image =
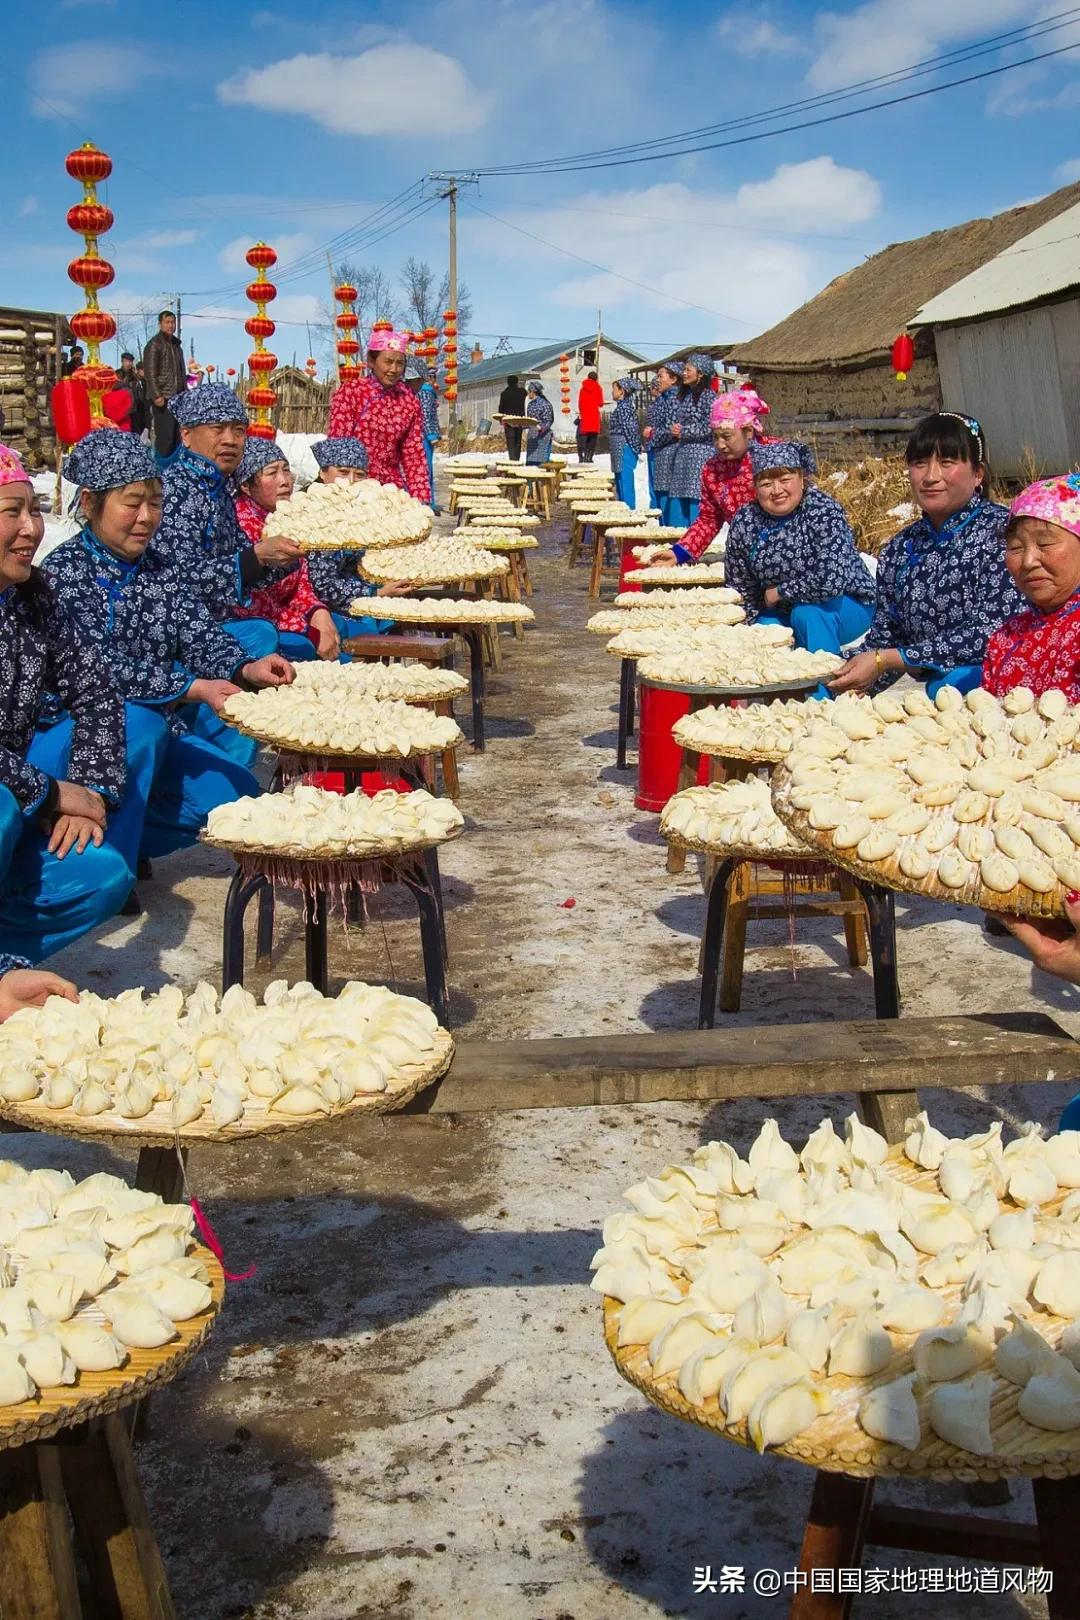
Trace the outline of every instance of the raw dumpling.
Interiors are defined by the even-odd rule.
[[[101,1325],[83,1317],[75,1317],[67,1322],[58,1324],[55,1331],[60,1342],[76,1368],[82,1372],[108,1371],[121,1367],[127,1358],[127,1352],[117,1339]]]
[[[842,1326],[831,1341],[828,1359],[828,1371],[830,1376],[837,1373],[858,1377],[872,1376],[888,1365],[893,1353],[892,1340],[870,1312],[863,1312]]]
[[[931,1125],[927,1114],[925,1110],[906,1121],[905,1129],[908,1133],[905,1142],[905,1155],[912,1162],[927,1170],[937,1170],[950,1144],[950,1139]]]
[[[821,1415],[833,1409],[830,1394],[807,1378],[800,1378],[778,1386],[769,1386],[758,1397],[748,1414],[748,1432],[759,1454],[771,1445],[783,1445],[807,1428]]]
[[[773,1278],[760,1282],[734,1313],[732,1332],[734,1336],[750,1339],[762,1346],[783,1336],[789,1314],[789,1305],[781,1288]]]
[[[884,1138],[872,1128],[864,1124],[854,1112],[845,1119],[845,1132],[848,1149],[853,1163],[860,1166],[870,1166],[882,1163],[888,1154],[888,1145]]]
[[[1080,1315],[1080,1251],[1070,1250],[1051,1256],[1039,1270],[1032,1288],[1032,1297],[1048,1311],[1056,1315],[1073,1319]]]
[[[15,1351],[0,1343],[0,1407],[19,1404],[33,1397],[36,1391],[36,1387],[26,1368]]]
[[[821,1372],[827,1363],[829,1349],[836,1327],[833,1310],[829,1304],[816,1309],[805,1309],[798,1311],[789,1319],[785,1333],[785,1343],[804,1358],[813,1372]]]
[[[928,1201],[917,1206],[914,1211],[900,1213],[900,1229],[919,1250],[935,1256],[947,1247],[972,1241],[977,1235],[976,1227],[964,1209],[951,1203],[946,1199]]]
[[[756,1353],[758,1347],[747,1340],[728,1338],[716,1345],[705,1345],[686,1360],[679,1371],[678,1388],[687,1400],[697,1405],[703,1405],[706,1400],[717,1397],[722,1381]]]
[[[788,1347],[771,1346],[757,1351],[725,1376],[718,1392],[719,1403],[730,1424],[745,1418],[759,1397],[767,1388],[809,1376],[810,1369],[802,1357]]]
[[[939,1325],[945,1314],[945,1303],[937,1292],[916,1281],[889,1294],[877,1312],[881,1325],[901,1333],[918,1333]]]
[[[168,1226],[160,1226],[139,1239],[126,1249],[118,1252],[113,1256],[116,1269],[121,1273],[132,1275],[183,1256],[187,1247],[187,1236],[184,1231]]]
[[[994,1354],[994,1365],[997,1372],[1014,1384],[1024,1386],[1036,1373],[1049,1372],[1057,1359],[1052,1347],[1024,1318],[1011,1312],[1012,1329],[997,1344]]]
[[[185,1321],[207,1310],[212,1302],[212,1291],[206,1283],[196,1278],[183,1276],[166,1265],[147,1269],[137,1275],[139,1288],[149,1294],[162,1312],[174,1321]]]
[[[866,1433],[881,1441],[895,1444],[912,1451],[917,1449],[921,1440],[921,1429],[918,1408],[913,1392],[916,1374],[912,1373],[872,1389],[860,1402],[857,1411],[857,1420]]]
[[[766,1119],[758,1136],[750,1148],[747,1158],[755,1177],[755,1186],[761,1176],[771,1171],[797,1171],[799,1166],[798,1158],[794,1150],[782,1137],[776,1119],[771,1117]]]
[[[28,1268],[20,1274],[17,1291],[50,1322],[62,1322],[72,1316],[82,1296],[83,1290],[77,1279],[65,1273],[38,1268]]]
[[[76,1366],[65,1350],[61,1340],[55,1332],[47,1330],[37,1330],[21,1337],[4,1340],[4,1346],[17,1354],[35,1384],[40,1388],[73,1384],[76,1377]]]
[[[990,1430],[990,1403],[993,1381],[989,1374],[981,1373],[962,1383],[950,1383],[939,1385],[930,1391],[928,1399],[928,1414],[930,1426],[941,1440],[979,1455],[993,1454],[993,1443]]]
[[[970,1324],[953,1324],[921,1332],[913,1348],[913,1359],[916,1372],[922,1382],[933,1383],[959,1378],[990,1360],[994,1349],[994,1341],[991,1337]]]
[[[750,1250],[738,1250],[729,1253],[719,1252],[704,1267],[694,1279],[689,1292],[699,1306],[718,1312],[734,1313],[767,1281],[773,1281],[763,1261]]]
[[[849,1150],[844,1142],[837,1136],[831,1119],[827,1115],[808,1138],[799,1156],[803,1170],[808,1173],[813,1170],[846,1170],[851,1162]]]
[[[114,1336],[124,1345],[134,1348],[155,1348],[165,1345],[178,1335],[173,1323],[145,1292],[137,1288],[112,1290],[102,1297],[101,1304],[109,1319]]]
[[[1050,1137],[1045,1144],[1045,1158],[1060,1187],[1080,1188],[1080,1131],[1067,1130]]]
[[[630,1345],[646,1345],[679,1316],[688,1314],[695,1308],[693,1303],[687,1300],[666,1301],[642,1294],[627,1301],[619,1315],[618,1337],[617,1341],[620,1348]]]
[[[707,1345],[714,1345],[719,1338],[727,1338],[722,1317],[714,1313],[695,1312],[680,1317],[663,1328],[649,1344],[647,1354],[653,1370],[654,1377],[658,1378],[677,1371],[692,1354]]]

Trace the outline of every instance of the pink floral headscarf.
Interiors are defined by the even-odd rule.
[[[763,425],[763,418],[768,415],[770,409],[753,388],[745,388],[718,395],[711,412],[710,423],[712,427],[728,425],[740,428],[750,427],[756,432],[761,432]]]
[[[1080,474],[1074,474],[1040,480],[1026,487],[1011,504],[1009,510],[1010,519],[1028,517],[1055,524],[1080,537]]]
[[[407,332],[392,330],[379,330],[371,333],[367,346],[368,352],[380,352],[386,350],[396,353],[406,354],[410,337]]]
[[[16,452],[7,446],[0,443],[0,485],[18,482],[30,483],[30,476]]]

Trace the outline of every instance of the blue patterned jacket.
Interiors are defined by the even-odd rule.
[[[242,532],[226,478],[213,462],[185,448],[163,472],[163,517],[147,553],[174,569],[187,588],[204,603],[212,618],[219,622],[230,617],[234,607],[249,600],[253,586],[273,576],[263,567]]]
[[[1009,516],[1006,509],[977,495],[936,532],[924,517],[902,530],[885,548],[878,562],[875,616],[864,645],[870,649],[899,648],[909,671],[944,671],[982,661],[989,636],[1008,619],[1028,606],[1007,573],[1004,560],[1004,530]]]
[[[672,421],[681,425],[681,435],[672,441],[675,446],[668,493],[678,499],[700,500],[702,471],[715,452],[710,419],[715,397],[706,385],[695,398],[692,388],[680,386],[675,391],[677,395]]]
[[[875,587],[869,571],[855,547],[852,531],[841,503],[815,486],[808,487],[798,507],[786,517],[778,518],[765,513],[756,500],[741,506],[730,524],[725,559],[726,583],[739,591],[744,600],[747,622],[753,622],[765,611],[764,590],[775,586],[784,604],[820,603],[844,595],[866,604],[875,601]]]
[[[56,548],[46,560],[43,569],[86,640],[97,646],[125,698],[146,705],[165,705],[180,701],[195,678],[231,680],[249,659],[240,644],[214,621],[201,601],[192,595],[181,576],[148,551],[137,563],[127,563],[102,546],[87,527],[80,535]]]
[[[657,494],[667,494],[670,489],[670,480],[675,456],[676,442],[670,432],[678,397],[678,388],[674,385],[649,402],[646,413],[647,424],[654,430],[648,442],[653,464],[653,484]]]
[[[627,448],[639,455],[642,449],[641,429],[633,399],[624,398],[616,402],[609,418],[608,431],[612,469],[617,472],[621,465],[623,450]]]
[[[35,569],[28,585],[11,587],[0,595],[0,782],[10,790],[26,814],[34,813],[49,798],[50,778],[25,759],[33,736],[45,716],[49,692],[55,693],[74,723],[66,778],[97,792],[114,805],[120,803],[126,780],[125,725],[123,700],[107,668],[82,637],[77,626],[42,575]]]
[[[358,575],[358,563],[362,554],[355,550],[311,551],[306,558],[310,580],[321,601],[333,612],[349,616],[353,600],[366,596],[374,596],[379,588],[374,582],[361,580]]]
[[[441,429],[439,421],[437,396],[433,385],[426,383],[421,386],[418,397],[420,402],[423,420],[423,428],[426,439],[432,443],[441,438]]]

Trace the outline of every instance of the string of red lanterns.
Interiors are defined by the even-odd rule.
[[[914,363],[915,353],[913,341],[908,333],[903,333],[894,340],[891,352],[891,360],[898,381],[905,381]]]
[[[355,335],[359,322],[354,307],[357,296],[357,288],[345,282],[334,288],[334,299],[342,306],[335,318],[335,326],[341,335],[336,342],[339,380],[343,382],[355,379],[361,374],[357,358],[360,352],[360,345]]]
[[[457,310],[448,308],[443,315],[443,351],[445,358],[443,396],[450,402],[456,401],[458,394],[457,331]]]
[[[111,426],[103,408],[103,395],[117,380],[114,370],[100,360],[100,344],[116,336],[115,318],[99,306],[98,292],[114,281],[114,267],[98,253],[98,238],[112,228],[114,217],[110,209],[98,201],[95,184],[108,178],[112,171],[112,159],[92,143],[87,142],[67,155],[65,166],[69,175],[83,185],[83,201],[67,210],[67,223],[72,230],[84,237],[84,253],[68,263],[69,280],[84,291],[85,307],[72,316],[69,324],[74,335],[86,346],[87,361],[72,374],[88,389],[91,426],[95,428]]]
[[[563,354],[559,357],[560,373],[561,401],[563,414],[569,416],[570,412],[571,391],[569,365],[569,355]]]
[[[261,240],[250,248],[245,256],[246,261],[256,272],[255,280],[248,284],[244,294],[256,309],[256,314],[245,322],[245,331],[254,341],[254,350],[248,357],[248,368],[252,375],[252,386],[247,390],[246,401],[254,414],[249,430],[251,436],[273,438],[275,431],[270,421],[270,411],[277,401],[277,394],[269,384],[269,376],[277,367],[277,356],[266,348],[264,340],[274,334],[277,326],[266,314],[266,306],[276,298],[277,288],[267,277],[266,270],[277,263],[277,253]]]

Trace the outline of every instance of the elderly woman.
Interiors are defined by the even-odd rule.
[[[667,566],[697,561],[744,504],[755,499],[755,487],[749,452],[752,444],[773,442],[762,437],[762,424],[770,409],[751,387],[715,397],[710,409],[710,424],[716,452],[707,462],[701,476],[701,499],[697,516],[679,543],[658,553],[651,559],[650,566]]]
[[[1005,564],[1012,579],[1031,607],[1010,619],[989,637],[981,684],[998,698],[1016,686],[1026,686],[1039,695],[1054,687],[1065,692],[1072,703],[1080,702],[1080,475],[1074,474],[1041,480],[1027,487],[1011,504],[1005,536]]]
[[[666,521],[674,526],[689,527],[697,518],[702,490],[702,473],[712,454],[711,412],[714,398],[710,386],[716,370],[712,357],[696,351],[684,361],[671,425],[654,436],[654,447],[661,448],[672,442],[675,448],[671,466],[669,504]]]
[[[254,662],[189,591],[184,580],[148,550],[161,514],[161,491],[156,458],[138,440],[96,431],[77,445],[64,464],[64,475],[78,487],[83,530],[49,554],[43,569],[59,600],[126,700],[129,739],[147,738],[154,751],[154,768],[137,855],[162,856],[194,843],[212,808],[259,791],[258,781],[245,766],[253,759],[257,745],[217,719],[226,699],[242,687],[279,685],[291,678],[290,665],[277,653]],[[205,729],[236,744],[226,751],[193,729],[203,707],[208,717]]]
[[[646,410],[646,424],[642,435],[648,446],[650,505],[660,507],[664,523],[668,521],[670,477],[676,446],[673,438],[661,443],[659,436],[672,425],[682,369],[681,361],[668,361],[658,368],[652,387],[654,394]]]
[[[892,539],[879,559],[875,615],[864,646],[828,684],[833,692],[880,690],[906,672],[926,682],[930,696],[947,684],[965,692],[980,684],[982,662],[990,635],[1025,605],[1004,563],[1004,534],[1008,513],[988,498],[990,474],[982,428],[974,417],[944,411],[922,419],[905,447],[909,482],[921,516]]]
[[[527,445],[526,464],[537,465],[545,463],[550,459],[552,444],[552,431],[554,419],[553,408],[545,396],[542,382],[538,379],[531,379],[527,385],[528,400],[525,413],[536,425],[527,429]]]
[[[241,619],[236,610],[249,604],[253,589],[277,576],[274,571],[297,567],[302,557],[297,542],[277,537],[250,545],[239,524],[228,482],[239,465],[247,443],[248,418],[244,406],[232,390],[221,384],[207,383],[172,398],[169,407],[178,422],[182,446],[162,473],[163,502],[161,524],[153,539],[153,550],[183,578],[190,592],[201,600],[215,621],[225,624],[253,660],[278,651],[278,634],[271,621],[255,618]]]
[[[352,602],[361,597],[388,597],[407,594],[410,587],[395,583],[380,585],[359,578],[357,568],[362,553],[354,550],[312,552],[307,561],[313,585],[320,597],[329,607],[340,636],[345,639],[354,636],[387,632],[393,629],[392,621],[366,616],[354,616],[351,612]],[[313,443],[311,452],[319,468],[319,483],[360,482],[369,476],[367,450],[357,439],[328,437]]]
[[[44,531],[37,496],[15,452],[0,444],[0,953],[7,964],[36,962],[63,948],[121,909],[133,885],[135,860],[153,765],[153,749],[141,747],[126,760],[124,704],[119,691],[32,560]],[[61,717],[50,720],[50,692],[62,707]]]
[[[615,477],[616,497],[632,508],[635,506],[635,477],[638,460],[643,444],[640,425],[634,396],[640,391],[641,385],[636,379],[625,376],[613,382],[612,392],[615,403],[609,422],[609,439],[611,464]]]
[[[874,582],[854,543],[852,531],[840,502],[809,482],[817,466],[810,447],[794,440],[753,444],[748,451],[756,498],[741,506],[731,522],[726,551],[726,581],[743,596],[747,621],[790,625],[797,647],[840,654],[841,647],[862,637],[873,619]]]
[[[311,580],[308,558],[302,558],[293,569],[254,588],[247,603],[234,610],[237,617],[269,620],[277,628],[281,653],[293,661],[334,660],[341,654],[340,637],[329,608],[320,598]],[[292,494],[295,480],[284,452],[275,440],[250,436],[233,478],[240,492],[235,504],[241,530],[252,545],[260,543],[268,515]]]
[[[371,333],[367,354],[369,375],[342,383],[331,398],[327,433],[328,437],[354,437],[367,448],[371,476],[379,482],[402,487],[418,500],[430,505],[433,494],[427,468],[423,414],[419,400],[403,383],[409,335],[404,332],[383,330]]]

